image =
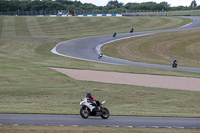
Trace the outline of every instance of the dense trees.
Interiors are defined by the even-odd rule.
[[[147,2],[143,3],[129,3],[124,6],[126,9],[137,10],[163,10],[161,9],[166,10],[170,10],[170,5],[166,2],[162,2],[158,4],[154,2]]]
[[[194,0],[191,2],[190,8],[191,7],[196,7],[197,5],[196,1]]]
[[[120,2],[119,2],[116,0],[113,1],[111,0],[107,3],[107,6],[112,6],[114,8],[118,8],[123,7],[124,4]]]
[[[195,0],[192,0],[191,5],[185,6],[187,7],[182,6],[176,7],[171,7],[169,6],[171,5],[166,2],[157,3],[153,2],[135,3],[128,3],[124,5],[124,3],[119,2],[116,0],[110,0],[107,4],[106,6],[102,7],[103,6],[98,6],[88,3],[86,3],[84,4],[77,0],[73,1],[69,0],[58,0],[54,1],[50,0],[24,0],[0,0],[0,12],[13,11],[43,11],[64,10],[68,10],[72,13],[75,10],[105,10],[109,9],[109,10],[113,9],[117,9],[136,10],[153,10],[151,11],[160,10],[167,10],[165,11],[174,10],[183,10],[196,9],[200,9],[200,6],[197,6],[197,4]]]

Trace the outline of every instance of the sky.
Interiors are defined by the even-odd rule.
[[[190,5],[193,0],[118,0],[118,2],[121,2],[125,4],[128,3],[137,3],[148,2],[152,1],[158,3],[165,1],[166,2],[172,6],[170,7],[177,6],[190,6]],[[78,0],[76,1],[81,1],[83,3],[91,3],[97,6],[104,6],[111,0]],[[197,5],[200,5],[200,0],[196,0]]]

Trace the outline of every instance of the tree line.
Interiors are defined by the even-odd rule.
[[[200,6],[198,6],[195,0],[193,0],[191,1],[191,5],[185,6],[171,7],[169,3],[167,2],[163,2],[159,3],[153,2],[133,3],[129,3],[125,4],[117,1],[118,0],[110,0],[107,4],[106,6],[97,6],[93,4],[89,3],[81,3],[80,1],[74,0],[76,1],[66,0],[58,0],[54,1],[50,0],[41,0],[43,1],[37,0],[0,0],[0,12],[15,11],[41,11],[60,10],[68,10],[71,12],[73,12],[75,10],[110,10],[114,9],[137,10],[147,10],[151,11],[162,10],[168,11],[179,10],[191,10],[200,9]]]

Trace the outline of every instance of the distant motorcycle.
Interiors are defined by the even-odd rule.
[[[133,27],[130,31],[130,33],[133,33],[134,29],[133,31]]]
[[[173,68],[177,68],[178,63],[177,62],[173,62],[172,67]]]
[[[84,99],[81,99],[80,105],[82,106],[80,110],[80,115],[83,116],[81,117],[85,119],[89,117],[90,116],[100,116],[104,119],[107,119],[109,116],[109,110],[106,108],[102,107],[102,105],[107,101],[104,101],[100,102],[101,106],[100,104],[100,109],[96,107],[96,103],[92,103],[87,101],[89,100],[85,97]]]
[[[116,33],[113,33],[113,37],[117,36],[116,35]]]
[[[98,59],[101,59],[103,57],[103,53],[101,53],[98,55]]]

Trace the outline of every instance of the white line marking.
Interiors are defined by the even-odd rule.
[[[192,24],[193,22],[190,23],[185,25],[181,27],[178,28],[183,28]]]
[[[184,129],[184,127],[178,126],[173,126],[172,128]]]
[[[126,126],[129,128],[133,128],[133,126]]]
[[[171,129],[173,127],[167,126],[162,126],[165,128]]]
[[[152,126],[152,128],[159,128],[159,126]]]

